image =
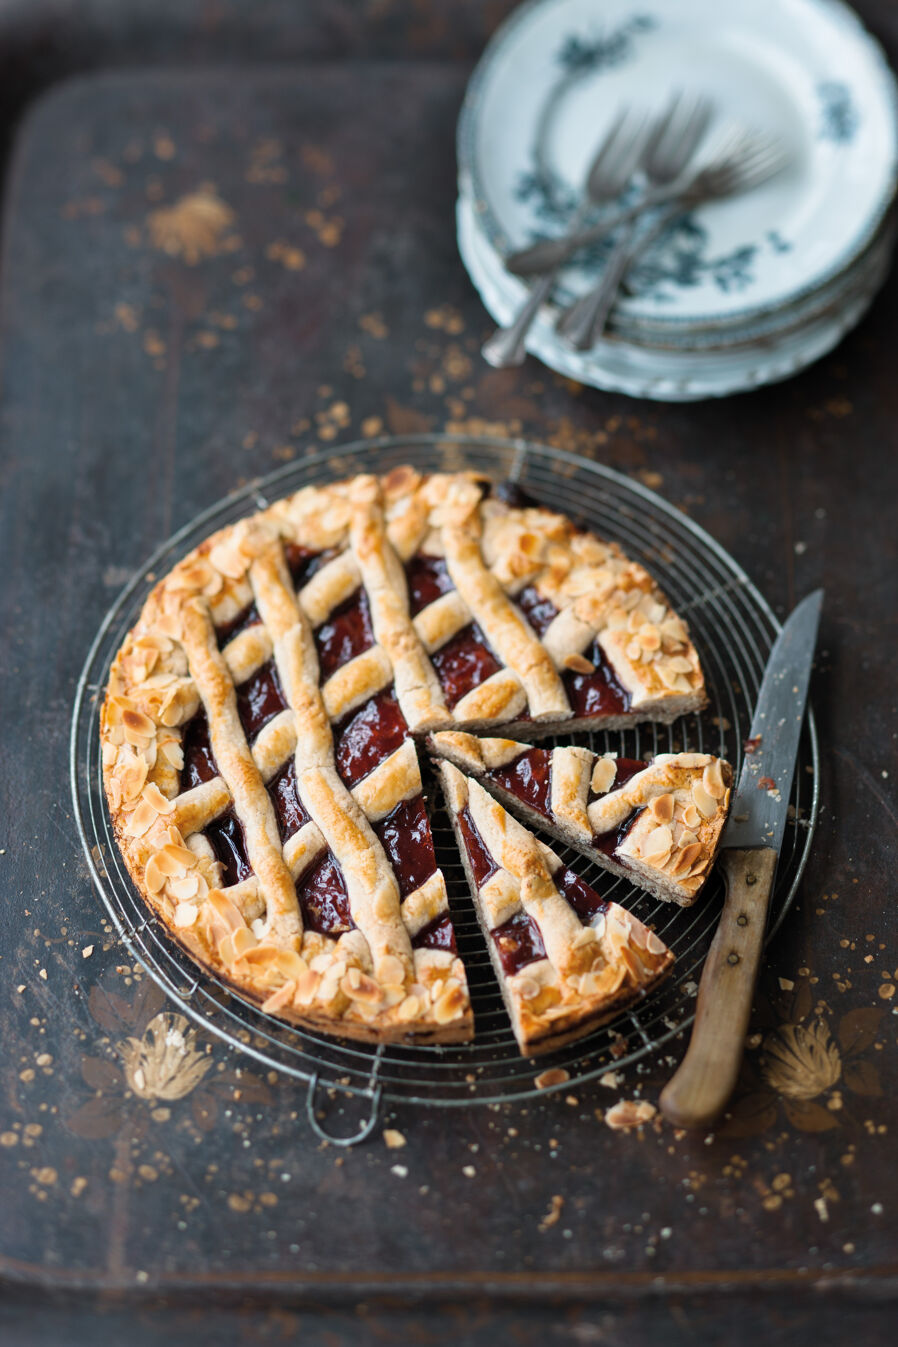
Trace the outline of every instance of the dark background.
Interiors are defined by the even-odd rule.
[[[790,383],[719,403],[666,407],[583,390],[536,365],[495,373],[476,354],[490,325],[455,253],[454,123],[470,67],[509,3],[374,1],[364,4],[21,0],[0,5],[0,108],[7,145],[23,112],[6,189],[0,305],[0,700],[3,710],[0,834],[0,1343],[210,1342],[622,1344],[893,1341],[895,1287],[895,794],[895,278],[840,350]],[[201,1081],[173,1077],[170,1094],[141,1099],[129,1086],[122,1053],[166,1007],[104,928],[70,818],[66,757],[72,691],[92,634],[118,588],[164,537],[237,484],[299,456],[365,435],[446,428],[528,436],[591,456],[648,483],[714,533],[782,614],[817,584],[827,593],[814,698],[823,744],[823,812],[801,895],[776,941],[759,992],[746,1065],[731,1115],[713,1136],[685,1136],[660,1123],[630,1134],[610,1131],[601,1113],[621,1095],[655,1099],[671,1065],[659,1059],[610,1088],[595,1084],[532,1105],[445,1115],[403,1109],[387,1122],[407,1143],[389,1150],[381,1133],[346,1155],[312,1143],[290,1083],[245,1071],[218,1046]],[[208,182],[233,215],[205,256],[160,251],[156,213]],[[893,57],[898,49],[898,6],[869,0],[859,8]]]

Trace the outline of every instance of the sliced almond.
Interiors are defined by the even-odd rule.
[[[642,843],[642,855],[647,860],[659,860],[670,853],[673,845],[673,839],[670,827],[662,824],[651,831]]]
[[[702,781],[697,780],[693,783],[692,792],[693,800],[702,815],[706,818],[712,818],[717,812],[717,801],[707,790]]]
[[[173,915],[173,921],[175,926],[181,928],[187,928],[195,924],[198,916],[198,909],[195,904],[187,902],[178,903]]]
[[[604,794],[610,790],[615,778],[617,770],[617,764],[613,758],[605,757],[600,757],[595,764],[592,775],[591,784],[592,791],[596,794]]]
[[[710,796],[717,800],[721,799],[725,791],[725,787],[719,761],[715,759],[705,768],[702,779],[704,787]]]
[[[694,803],[689,803],[683,811],[682,819],[684,826],[692,830],[699,826],[701,821],[701,815]]]
[[[563,660],[563,667],[576,673],[587,674],[595,672],[595,665],[583,655],[579,653],[572,653],[565,656]]]
[[[673,819],[674,811],[674,798],[672,794],[666,793],[654,798],[649,805],[649,812],[658,823],[669,823]]]

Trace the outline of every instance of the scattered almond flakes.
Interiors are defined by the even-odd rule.
[[[623,1074],[617,1072],[611,1071],[603,1074],[599,1079],[599,1084],[610,1089],[617,1089],[623,1078]]]
[[[559,1221],[564,1204],[564,1197],[558,1194],[551,1196],[549,1209],[539,1223],[538,1229],[543,1232],[555,1225]]]
[[[277,240],[268,246],[265,254],[269,260],[280,262],[285,269],[295,271],[303,269],[306,264],[306,255],[300,248],[290,244],[283,240]]]
[[[641,1126],[652,1119],[656,1114],[657,1110],[654,1106],[646,1101],[638,1100],[622,1100],[605,1112],[605,1123],[614,1130],[628,1129]]]
[[[384,340],[389,334],[389,330],[380,312],[373,312],[361,316],[358,322],[359,327],[369,335],[378,340]]]
[[[569,1080],[570,1076],[566,1069],[557,1067],[545,1070],[535,1078],[535,1082],[536,1088],[541,1090],[553,1087],[564,1083]]]
[[[171,256],[177,256],[190,266],[205,258],[214,256],[222,250],[225,233],[234,221],[234,213],[209,184],[196,191],[183,196],[172,207],[160,208],[148,215],[147,223],[153,246]]]
[[[789,991],[793,990],[795,985],[794,981],[787,978],[780,977],[778,980],[780,989],[784,991]]]
[[[48,977],[47,970],[43,968],[39,970],[39,976],[42,980],[46,981]]]
[[[385,1129],[383,1135],[386,1146],[390,1149],[396,1149],[404,1147],[407,1143],[407,1139],[403,1133],[396,1129]]]
[[[81,952],[84,959],[91,957],[94,950],[94,945],[93,944],[83,947]]]

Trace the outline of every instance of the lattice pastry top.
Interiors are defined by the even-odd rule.
[[[603,899],[478,784],[445,760],[438,766],[477,912],[521,1051],[531,1055],[559,1047],[599,1026],[664,976],[674,961],[664,942],[618,904]]]
[[[428,739],[431,751],[481,780],[494,795],[527,822],[542,827],[615,874],[620,874],[658,897],[685,906],[692,905],[709,876],[729,811],[733,773],[729,762],[704,753],[657,754],[651,762],[597,754],[584,747],[563,745],[548,749],[509,739],[481,738],[462,732],[438,732]]]
[[[614,725],[648,717],[670,719],[705,702],[702,673],[687,631],[643,569],[558,514],[502,497],[486,480],[469,473],[423,476],[406,468],[302,491],[210,537],[157,584],[113,663],[101,721],[104,776],[114,827],[129,870],[148,901],[192,956],[267,1010],[324,1030],[376,1040],[407,1035],[442,1041],[471,1034],[471,1018],[464,971],[456,954],[443,877],[436,865],[412,734],[430,730]]]

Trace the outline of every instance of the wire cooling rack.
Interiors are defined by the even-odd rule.
[[[673,976],[602,1030],[537,1061],[520,1056],[474,913],[450,826],[433,780],[426,782],[438,861],[446,877],[458,946],[467,970],[476,1024],[472,1043],[447,1047],[370,1046],[291,1027],[247,1004],[213,976],[198,971],[143,903],[117,850],[103,794],[98,712],[112,659],[156,579],[209,533],[303,486],[409,463],[422,470],[476,469],[517,483],[539,503],[566,512],[646,565],[690,626],[706,675],[710,706],[701,716],[684,716],[671,727],[644,725],[622,732],[575,735],[575,741],[632,758],[668,751],[708,751],[727,757],[738,771],[765,662],[780,626],[767,604],[732,558],[689,519],[638,483],[578,456],[534,444],[470,437],[409,436],[358,443],[290,465],[226,498],[197,517],[155,553],[110,609],[91,648],[78,685],[71,729],[71,783],[77,823],[92,877],[124,944],[184,1014],[241,1054],[306,1084],[306,1117],[318,1135],[343,1146],[360,1141],[375,1128],[382,1102],[404,1100],[427,1106],[464,1106],[530,1098],[537,1092],[536,1078],[551,1067],[559,1068],[557,1090],[633,1064],[691,1025],[700,970],[719,918],[725,888],[715,871],[695,908],[683,909],[660,902],[552,842],[585,879],[653,927],[677,956]],[[795,894],[808,856],[816,820],[819,788],[817,737],[811,712],[803,733],[767,935],[775,933]],[[323,1092],[360,1096],[367,1108],[366,1118],[352,1135],[332,1136],[322,1125]]]

